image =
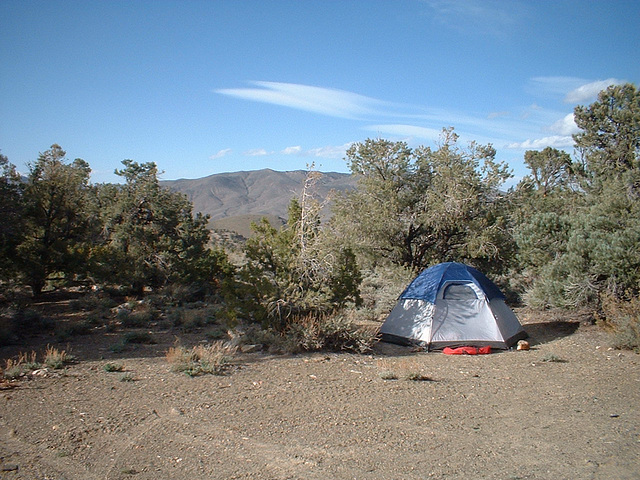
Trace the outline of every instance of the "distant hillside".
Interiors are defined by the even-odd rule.
[[[234,231],[244,236],[248,236],[250,223],[264,217],[285,219],[287,215],[287,208],[292,197],[299,197],[307,172],[302,170],[285,172],[264,169],[262,170],[216,174],[198,179],[185,179],[162,181],[162,184],[187,195],[195,207],[193,211],[211,215],[211,227]],[[323,201],[332,190],[343,191],[355,187],[355,178],[349,174],[331,172],[322,174],[316,185],[316,193],[318,200]]]

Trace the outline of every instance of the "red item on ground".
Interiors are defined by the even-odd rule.
[[[491,353],[491,346],[479,347],[462,346],[456,348],[446,347],[443,349],[443,353],[449,355],[461,355],[468,354],[466,355],[487,354]]]

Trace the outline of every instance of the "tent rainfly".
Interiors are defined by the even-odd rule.
[[[508,349],[519,340],[528,337],[512,310],[506,305],[504,296],[497,286],[483,274],[477,270],[461,263],[447,262],[427,268],[414,279],[400,296],[398,302],[381,327],[382,340],[407,345],[421,345],[430,350],[458,346],[488,346],[501,349]]]

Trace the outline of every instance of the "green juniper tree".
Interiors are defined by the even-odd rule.
[[[610,86],[600,93],[592,105],[575,107],[575,121],[581,131],[574,135],[578,157],[571,165],[572,195],[566,187],[556,189],[550,200],[535,198],[527,208],[538,211],[530,220],[530,227],[521,227],[519,234],[520,256],[529,255],[536,250],[541,253],[537,258],[532,256],[529,263],[537,262],[539,275],[531,290],[530,299],[534,305],[575,307],[598,304],[602,293],[609,292],[619,296],[635,296],[640,290],[640,93],[633,84]],[[560,161],[563,170],[567,171],[566,158]],[[538,243],[533,249],[521,248]],[[545,244],[545,232],[548,236]]]
[[[357,188],[337,198],[335,209],[334,227],[341,237],[371,264],[384,260],[416,270],[444,261],[458,261],[467,262],[494,274],[503,270],[506,256],[511,254],[511,240],[505,224],[503,195],[498,189],[510,175],[505,165],[495,161],[495,150],[489,145],[483,146],[472,142],[467,148],[459,147],[457,134],[451,129],[444,129],[437,150],[427,147],[409,148],[406,143],[377,139],[355,144],[346,152],[351,172],[358,177]]]
[[[359,304],[360,273],[354,256],[350,249],[327,241],[320,220],[320,206],[309,193],[317,173],[310,172],[300,200],[293,198],[289,206],[288,222],[281,228],[276,230],[266,219],[253,225],[254,235],[246,242],[245,253],[247,262],[242,271],[242,275],[254,298],[258,299],[259,310],[253,314],[269,326],[281,330],[286,328],[290,318],[334,312],[350,303]]]
[[[539,287],[543,285],[542,280],[546,275],[541,274],[554,259],[565,252],[572,225],[572,219],[581,200],[581,195],[576,192],[571,158],[566,152],[548,147],[541,151],[526,151],[524,161],[532,173],[521,180],[514,191],[509,194],[512,211],[511,222],[517,249],[517,263],[512,270],[512,282],[520,284],[518,289],[527,292],[529,303],[536,304],[539,291],[534,291],[534,286]]]
[[[23,238],[24,233],[23,222],[23,212],[24,208],[23,197],[24,184],[14,165],[10,163],[7,157],[0,154],[0,216],[1,220],[0,225],[0,280],[7,280],[15,276],[17,272],[17,249]]]
[[[39,294],[53,274],[59,274],[68,279],[78,274],[86,273],[91,228],[95,226],[95,217],[93,209],[94,191],[89,183],[90,169],[88,163],[81,159],[77,159],[67,164],[64,151],[59,145],[53,144],[50,149],[40,154],[37,161],[30,165],[30,170],[24,189],[24,237],[18,248],[18,257],[19,267],[26,283],[30,285],[34,294]]]
[[[106,280],[130,286],[133,292],[140,294],[145,287],[158,288],[170,283],[219,285],[221,279],[231,273],[231,268],[224,253],[208,248],[209,234],[207,227],[208,217],[199,214],[193,215],[191,202],[183,195],[161,186],[158,179],[158,170],[154,163],[139,164],[130,160],[123,160],[123,170],[115,170],[117,174],[125,179],[124,185],[118,186],[109,185],[103,186],[100,201],[103,208],[103,247],[100,254],[101,277]]]

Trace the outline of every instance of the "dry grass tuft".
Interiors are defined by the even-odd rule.
[[[1,376],[6,379],[13,380],[25,375],[26,373],[40,368],[40,364],[37,361],[37,355],[35,351],[28,353],[19,353],[17,358],[15,359],[10,358],[5,361],[5,366]]]
[[[413,381],[434,381],[434,379],[423,373],[423,369],[421,364],[418,360],[412,359],[404,359],[398,360],[382,359],[377,361],[377,366],[379,370],[379,377],[384,380],[396,380],[400,378]]]
[[[208,374],[221,375],[226,374],[231,366],[231,361],[237,350],[237,347],[228,346],[222,340],[208,345],[198,345],[190,349],[180,346],[171,347],[166,354],[167,361],[171,366],[172,371],[183,372],[191,376],[196,376],[204,374]]]
[[[61,369],[67,364],[73,361],[73,357],[69,353],[64,350],[59,350],[54,347],[48,346],[45,353],[44,364],[48,367],[54,369]]]

